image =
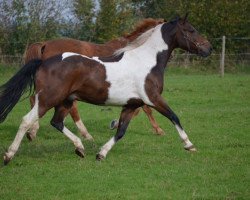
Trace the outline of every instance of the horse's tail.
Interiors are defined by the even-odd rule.
[[[42,63],[42,60],[38,59],[36,59],[31,61],[26,64],[7,82],[4,85],[0,86],[0,123],[4,121],[8,114],[13,108],[19,100],[24,93],[29,89],[30,93],[31,93],[34,84],[35,76],[36,73]]]
[[[41,59],[42,57],[43,52],[45,47],[45,44],[40,42],[36,42],[38,43],[34,43],[28,46],[25,51],[23,58],[25,64],[34,59]]]

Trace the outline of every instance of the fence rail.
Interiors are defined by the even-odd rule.
[[[174,67],[182,67],[186,68],[193,67],[204,67],[216,70],[221,73],[222,78],[223,77],[225,69],[229,71],[233,71],[239,66],[250,67],[250,49],[249,47],[244,50],[246,52],[228,53],[226,50],[226,41],[235,40],[239,40],[244,41],[245,44],[249,44],[250,38],[227,38],[224,36],[220,38],[213,38],[213,41],[221,41],[221,49],[216,50],[207,58],[201,58],[196,55],[181,51],[175,51],[172,53],[172,57],[168,65]],[[23,55],[0,55],[0,64],[4,66],[21,66],[23,63]]]
[[[212,63],[217,62],[219,66],[219,64],[221,59],[221,54],[219,53],[213,53],[207,58],[203,58],[199,57],[195,54],[185,53],[173,53],[169,63],[172,64],[176,64],[177,66],[181,66],[185,67],[186,65],[199,64],[204,64],[214,62]],[[232,64],[230,65],[237,64],[243,64],[250,65],[250,53],[227,53],[229,54],[225,54],[225,64]],[[1,64],[12,65],[18,64],[18,65],[23,63],[23,55],[0,55],[0,62]]]

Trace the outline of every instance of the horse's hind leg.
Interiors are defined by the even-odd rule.
[[[22,121],[19,127],[18,131],[14,140],[8,149],[4,156],[4,164],[6,165],[14,156],[17,151],[24,136],[27,130],[39,119],[38,106],[39,102],[38,101],[38,94],[36,94],[35,99],[35,103],[31,111],[23,117]]]
[[[164,135],[164,131],[160,128],[153,116],[152,114],[152,110],[146,105],[145,105],[141,108],[143,108],[143,110],[146,114],[152,126],[155,131],[156,134],[159,135]]]
[[[101,160],[105,158],[107,154],[118,140],[119,140],[123,137],[125,133],[129,123],[134,114],[136,107],[124,107],[121,113],[121,116],[120,116],[118,128],[115,136],[110,139],[101,149],[99,153],[97,154],[96,158],[97,160]]]
[[[155,105],[154,108],[159,112],[170,120],[175,126],[183,143],[184,143],[184,149],[190,151],[196,151],[196,149],[189,139],[186,133],[182,127],[180,123],[180,121],[176,114],[175,114],[163,99],[160,95],[153,103]]]
[[[34,140],[39,129],[39,123],[37,120],[30,128],[27,132],[26,135],[29,140],[29,141],[33,141]],[[31,108],[33,108],[35,104],[35,96],[31,96],[30,99]]]
[[[76,154],[80,156],[80,157],[84,157],[84,147],[80,139],[69,130],[66,128],[63,121],[64,121],[64,119],[69,112],[71,106],[69,107],[68,107],[64,105],[60,105],[60,106],[55,107],[55,112],[53,117],[51,121],[51,125],[55,127],[55,128],[61,132],[72,141],[75,146],[76,149],[75,150]]]
[[[77,109],[77,105],[76,101],[74,101],[72,106],[69,112],[76,125],[80,132],[83,137],[87,140],[93,140],[93,138],[89,133],[82,121],[79,114]]]

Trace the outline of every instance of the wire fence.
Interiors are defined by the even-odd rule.
[[[182,67],[187,68],[197,66],[197,67],[202,66],[209,66],[213,68],[219,68],[221,60],[221,54],[219,53],[213,53],[207,58],[203,58],[199,57],[198,58],[196,54],[184,53],[173,53],[173,54],[168,64],[169,66],[174,67]],[[227,53],[229,54],[225,54],[225,64],[226,68],[231,68],[237,65],[242,65],[250,67],[250,53]],[[0,55],[0,64],[7,67],[8,66],[15,66],[22,65],[23,63],[23,55]]]
[[[240,53],[238,50],[234,52],[234,51],[229,52],[226,45],[224,45],[225,50],[225,54],[222,56],[223,51],[222,38],[215,38],[211,39],[212,44],[218,43],[222,45],[216,45],[217,47],[209,57],[205,58],[198,57],[197,55],[186,52],[179,50],[173,52],[168,66],[172,67],[195,68],[199,68],[203,70],[214,70],[219,72],[221,67],[222,59],[223,58],[224,67],[226,71],[230,71],[233,72],[238,70],[236,69],[241,69],[242,67],[246,68],[250,68],[250,38],[226,38],[227,45],[231,45],[229,41],[234,41],[233,40],[245,45],[246,48],[242,48]],[[22,66],[23,62],[23,55],[0,55],[0,64],[3,66]]]

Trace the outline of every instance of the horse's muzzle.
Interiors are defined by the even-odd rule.
[[[212,52],[212,48],[211,44],[207,44],[205,45],[200,47],[198,54],[203,57],[208,57]]]

